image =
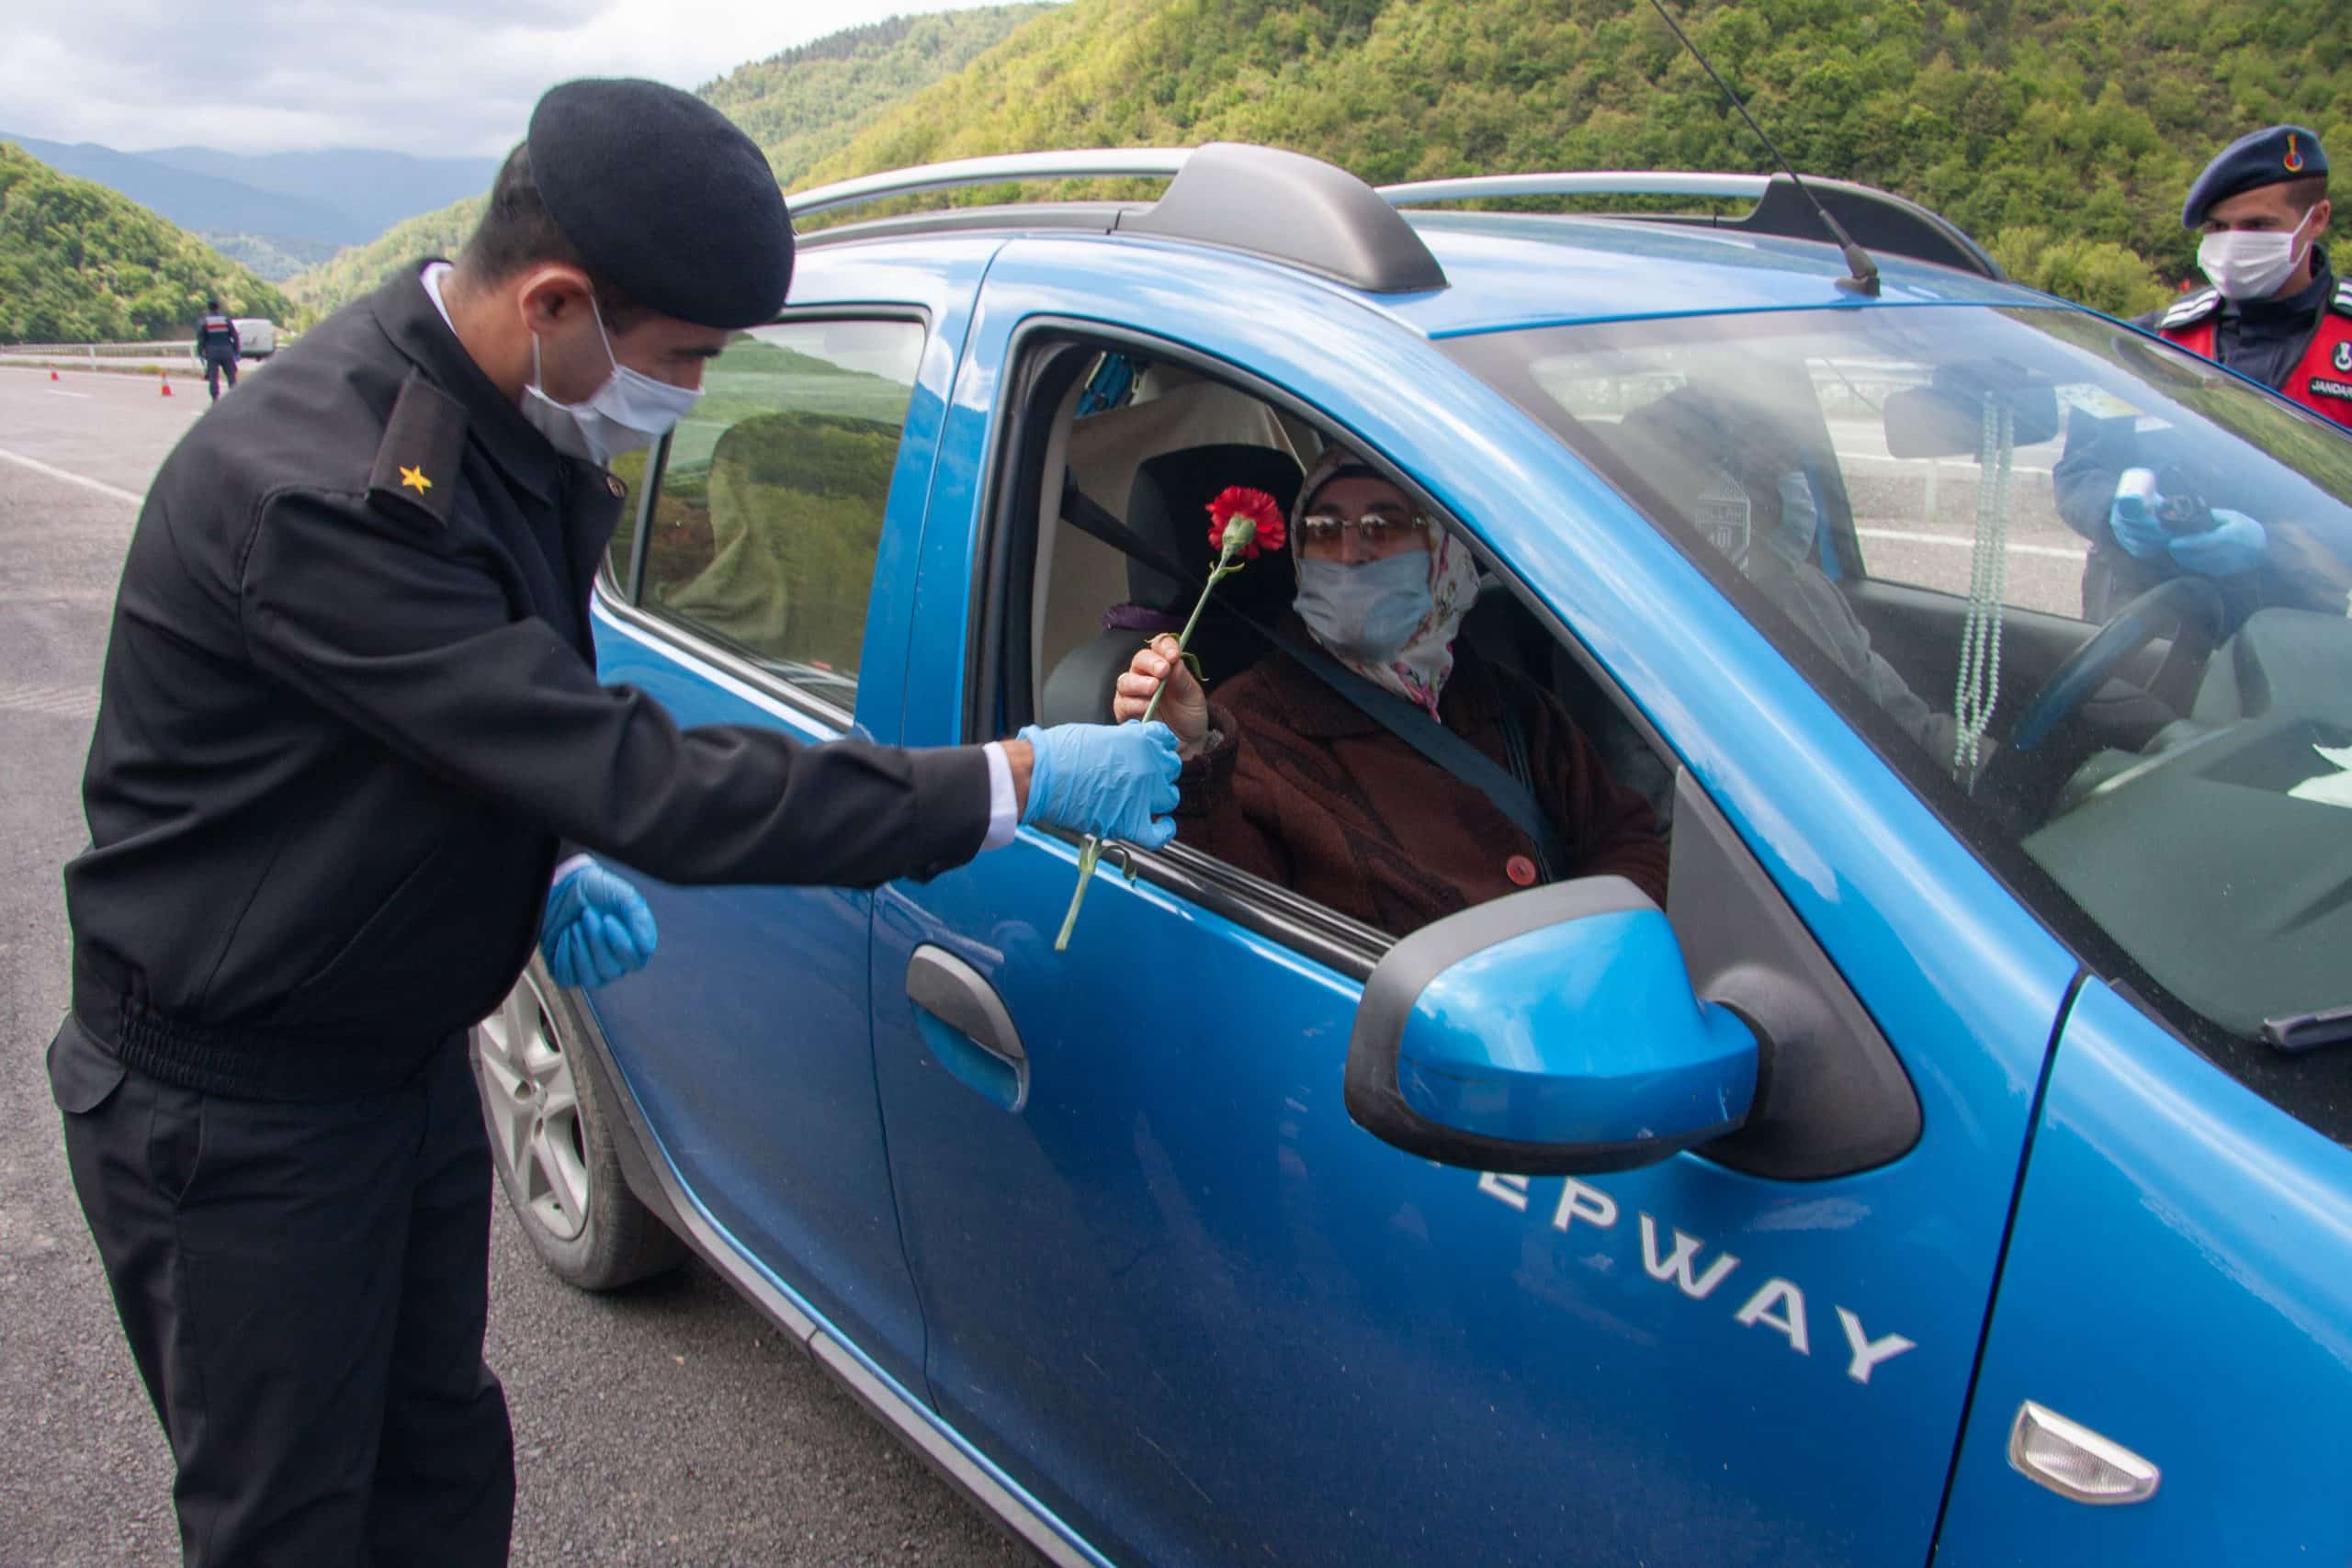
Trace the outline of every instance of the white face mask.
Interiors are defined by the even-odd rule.
[[[589,399],[575,404],[556,400],[543,390],[538,337],[533,333],[533,376],[520,411],[560,450],[604,466],[616,455],[647,446],[673,429],[701,398],[701,389],[673,386],[618,364],[593,297],[591,309],[613,373]]]
[[[2263,299],[2274,294],[2299,267],[2303,258],[2295,246],[2303,226],[2301,222],[2290,231],[2223,231],[2204,235],[2199,250],[2199,265],[2223,297],[2233,301]]]

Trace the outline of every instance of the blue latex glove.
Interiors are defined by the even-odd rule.
[[[1175,824],[1164,818],[1178,804],[1177,776],[1181,768],[1177,738],[1166,725],[1156,720],[1118,725],[1068,724],[1048,728],[1026,726],[1018,738],[1030,743],[1035,759],[1023,822],[1045,823],[1158,850],[1175,838]]]
[[[2171,558],[2184,570],[2209,577],[2234,576],[2257,569],[2267,555],[2267,533],[2259,523],[2244,513],[2215,508],[2212,513],[2216,526],[2203,533],[2174,536],[2168,541]]]
[[[656,950],[657,931],[651,911],[637,890],[627,881],[592,862],[576,867],[560,878],[550,893],[541,922],[540,949],[554,980],[566,987],[589,987],[609,983],[640,968]]]
[[[2136,559],[2152,559],[2165,553],[2169,537],[2154,513],[2160,498],[2154,473],[2146,468],[2126,469],[2119,479],[2110,508],[2109,528],[2119,544]]]

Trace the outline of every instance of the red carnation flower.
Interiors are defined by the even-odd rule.
[[[1206,508],[1213,521],[1208,538],[1213,554],[1221,557],[1225,551],[1229,525],[1238,519],[1247,519],[1253,530],[1240,551],[1244,559],[1255,558],[1264,551],[1282,548],[1286,541],[1286,528],[1282,509],[1272,495],[1256,489],[1236,486],[1223,490]]]

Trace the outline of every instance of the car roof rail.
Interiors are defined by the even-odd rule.
[[[1784,174],[1586,171],[1470,176],[1379,186],[1379,196],[1400,207],[1498,198],[1548,196],[1658,196],[1753,200],[1754,208],[1738,217],[1678,213],[1616,213],[1609,217],[1821,242],[1830,239],[1794,181]],[[2007,276],[1996,259],[1962,230],[1927,208],[1874,187],[1836,179],[1806,175],[1804,185],[1866,250],[1953,267],[2002,282]]]
[[[1082,150],[978,156],[859,176],[786,196],[788,211],[796,220],[820,212],[898,197],[977,185],[1102,177],[1173,178],[1182,172],[1194,151],[1186,147]]]
[[[1446,288],[1444,273],[1418,233],[1391,203],[1356,176],[1326,162],[1285,150],[1241,143],[1212,142],[1194,149],[1105,149],[976,157],[854,178],[786,197],[787,208],[796,220],[823,211],[967,186],[1027,181],[1107,177],[1165,177],[1171,183],[1156,203],[1112,210],[1108,229],[1220,246],[1312,271],[1372,293],[1420,292]]]

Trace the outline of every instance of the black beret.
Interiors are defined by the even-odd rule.
[[[526,141],[534,180],[549,214],[592,271],[639,303],[665,316],[716,328],[744,328],[772,320],[786,299],[793,265],[794,236],[781,189],[763,155],[748,136],[708,103],[665,85],[637,79],[582,79],[559,85],[544,94],[532,114]]]
[[[2271,185],[2326,175],[2329,166],[2316,133],[2302,126],[2280,125],[2252,132],[2231,143],[2209,164],[2189,189],[2183,209],[2183,227],[2193,230],[2200,226],[2212,205],[2246,191]]]

